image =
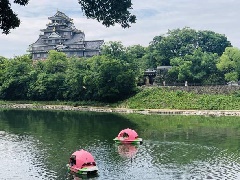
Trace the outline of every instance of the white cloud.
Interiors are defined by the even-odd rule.
[[[20,55],[25,54],[28,46],[37,40],[40,33],[40,29],[44,29],[49,21],[47,17],[54,15],[58,9],[63,12],[71,18],[73,18],[76,28],[84,31],[86,36],[86,40],[93,40],[102,39],[106,41],[120,41],[126,46],[138,44],[145,46],[157,35],[165,34],[170,29],[189,27],[198,30],[211,30],[217,33],[225,34],[234,47],[240,47],[240,27],[238,19],[240,16],[240,12],[237,7],[240,7],[240,1],[236,0],[205,0],[201,1],[197,0],[151,0],[147,1],[141,0],[132,0],[133,6],[132,12],[137,15],[137,22],[127,29],[123,29],[118,25],[108,28],[94,20],[84,17],[77,0],[43,0],[39,1],[31,0],[28,6],[22,7],[18,5],[12,5],[12,7],[22,21],[20,27],[14,30],[7,36],[2,34],[0,36],[0,56],[11,57],[15,55]]]

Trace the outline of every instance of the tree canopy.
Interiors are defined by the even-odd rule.
[[[191,82],[203,84],[207,84],[222,83],[223,79],[223,76],[219,71],[216,66],[218,62],[219,57],[217,53],[203,52],[201,48],[200,48],[196,50],[190,55],[188,54],[182,57],[178,57],[171,59],[171,63],[172,67],[169,71],[169,78],[172,82],[176,81],[178,82],[182,82],[186,81]]]
[[[19,27],[20,23],[20,19],[18,17],[16,13],[15,14],[11,8],[11,3],[10,5],[9,0],[1,0],[0,7],[0,30],[1,28],[4,34],[8,34],[10,31],[10,29],[15,29],[13,28]],[[14,0],[14,3],[22,5],[26,5],[27,4],[29,0]]]
[[[224,52],[220,58],[220,60],[217,64],[217,68],[224,73],[225,79],[227,81],[238,81],[240,77],[240,61],[239,63],[240,55],[240,51],[238,48],[232,47],[227,47]]]
[[[88,18],[96,19],[96,20],[100,22],[107,27],[114,25],[116,23],[120,24],[123,28],[127,28],[130,27],[130,23],[135,23],[136,19],[136,16],[131,14],[128,10],[132,9],[132,5],[131,0],[78,0],[78,1],[81,6],[83,11]]]
[[[116,24],[120,24],[123,28],[129,28],[131,23],[135,23],[136,19],[136,16],[130,13],[130,9],[132,9],[132,5],[131,0],[78,0],[78,2],[81,6],[81,8],[83,12],[86,16],[88,18],[96,19],[99,23],[100,22],[107,27],[112,26]],[[11,29],[14,29],[20,25],[20,19],[19,19],[17,14],[12,10],[10,1],[8,0],[1,0],[0,7],[0,28],[3,32],[5,34],[9,34]],[[15,0],[12,2],[23,6],[28,5],[29,1],[30,0]]]
[[[150,44],[149,47],[151,61],[155,62],[155,66],[160,65],[170,65],[170,59],[177,57],[182,57],[186,55],[192,55],[196,49],[201,48],[203,52],[217,53],[220,57],[224,51],[226,47],[230,47],[232,46],[225,35],[219,34],[212,31],[202,30],[199,31],[186,27],[182,29],[169,30],[167,34],[162,36],[156,36]]]
[[[117,59],[110,56],[101,55],[88,58],[81,58],[75,57],[67,58],[65,53],[51,50],[53,51],[49,51],[48,58],[43,61],[34,61],[27,55],[16,57],[10,60],[0,57],[0,99],[9,100],[45,100],[49,101],[54,100],[88,101],[113,102],[120,100],[122,100],[136,92],[137,78],[136,71],[133,71],[132,64],[120,59]]]

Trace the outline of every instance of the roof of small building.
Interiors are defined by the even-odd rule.
[[[157,69],[168,69],[172,68],[172,66],[157,66]]]

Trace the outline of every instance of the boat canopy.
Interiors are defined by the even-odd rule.
[[[96,165],[95,161],[92,155],[88,152],[82,149],[81,150],[74,152],[71,157],[75,157],[76,161],[76,166],[77,168],[81,168],[85,166]]]
[[[118,138],[125,138],[129,140],[134,140],[139,137],[138,136],[138,135],[135,130],[133,130],[128,128],[126,129],[125,129],[119,132],[121,133],[118,134]]]

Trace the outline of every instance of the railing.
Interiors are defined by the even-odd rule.
[[[167,83],[163,84],[163,83],[161,84],[155,83],[155,85],[160,86],[227,86],[225,85],[232,86],[236,86],[235,84],[233,85],[225,83],[211,83],[207,84],[197,83],[186,83],[188,84],[184,83]]]

